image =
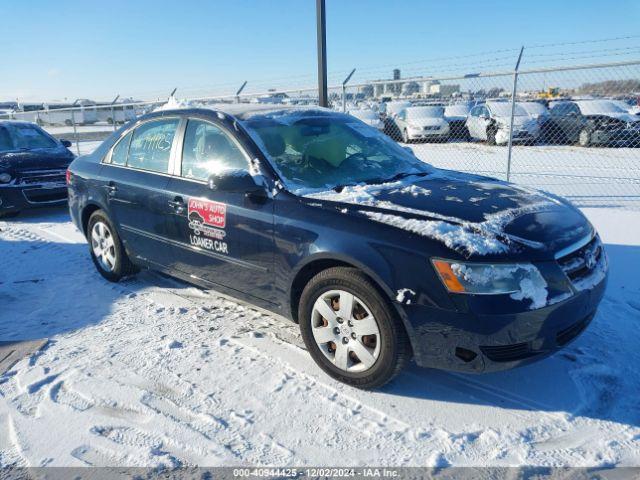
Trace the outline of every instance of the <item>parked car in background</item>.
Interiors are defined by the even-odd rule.
[[[69,205],[72,221],[87,238],[89,253],[99,274],[115,282],[143,268],[155,269],[290,318],[298,324],[308,353],[329,376],[358,388],[375,388],[391,380],[412,358],[422,367],[481,373],[511,368],[548,356],[576,338],[591,322],[606,288],[608,269],[606,253],[596,231],[580,211],[561,199],[490,178],[437,169],[423,162],[382,133],[343,114],[320,109],[238,104],[222,106],[223,110],[195,109],[167,110],[141,118],[113,135],[91,154],[77,158],[69,169]]]
[[[484,140],[491,145],[504,145],[508,143],[509,139],[512,106],[511,102],[490,101],[482,105],[477,105],[471,109],[466,124],[471,138],[478,140]],[[534,143],[541,132],[537,121],[532,119],[522,107],[516,103],[513,109],[513,143]]]
[[[355,109],[348,112],[349,114],[362,121],[368,125],[380,130],[384,130],[384,124],[380,117],[378,113],[371,109]]]
[[[395,116],[394,121],[397,129],[400,133],[402,141],[406,143],[418,140],[428,140],[447,141],[449,137],[450,129],[448,122],[444,119],[444,107],[440,106],[414,106],[403,109]]]
[[[627,112],[609,100],[579,100],[552,102],[550,112],[550,137],[556,143],[577,143],[582,146],[587,147],[593,145],[617,145],[638,146],[640,142],[640,118]]]
[[[466,124],[466,120],[469,114],[471,107],[471,105],[467,103],[457,103],[459,104],[448,105],[444,107],[444,113],[445,119],[448,123],[450,128],[450,138],[469,140],[469,133]]]
[[[537,122],[540,128],[540,138],[546,142],[548,136],[549,122],[550,115],[549,110],[545,104],[541,102],[529,101],[531,102],[517,102],[517,105],[523,108],[529,117]]]
[[[393,101],[385,103],[385,113],[383,118],[384,124],[384,132],[398,142],[401,138],[401,133],[394,120],[398,113],[405,108],[410,107],[412,104],[408,101]]]
[[[48,206],[66,203],[67,191],[65,180],[66,170],[75,156],[66,148],[72,144],[65,140],[58,140],[33,123],[13,121],[0,121],[0,216],[14,216],[22,210],[40,206]]]
[[[88,100],[81,100],[73,103],[53,103],[45,104],[43,111],[33,112],[36,117],[34,121],[40,125],[65,125],[70,126],[74,124],[79,125],[89,125],[98,122],[96,106],[95,102]]]
[[[135,106],[118,104],[112,105],[102,105],[96,108],[96,122],[105,122],[109,124],[122,124],[134,120],[136,116]]]

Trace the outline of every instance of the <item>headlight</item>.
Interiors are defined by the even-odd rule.
[[[546,304],[547,294],[547,284],[538,269],[533,265],[528,263],[516,264],[501,264],[467,263],[448,260],[434,259],[433,264],[442,282],[449,291],[454,293],[477,294],[511,294],[512,298],[519,300],[526,298],[532,299],[532,308],[538,308]]]
[[[0,183],[8,183],[10,182],[12,178],[10,174],[6,173],[2,173],[1,175],[0,173]]]
[[[409,125],[409,129],[418,130],[422,130],[422,127],[421,126],[413,125]]]

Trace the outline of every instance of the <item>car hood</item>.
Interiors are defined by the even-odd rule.
[[[617,113],[615,114],[607,114],[606,116],[620,120],[627,123],[635,123],[640,122],[640,118],[636,115],[635,115],[628,113]]]
[[[552,254],[593,233],[593,229],[584,216],[567,202],[551,194],[524,188],[495,179],[443,170],[434,170],[433,174],[423,177],[409,177],[402,181],[379,185],[363,185],[347,187],[339,193],[334,191],[312,193],[305,195],[304,200],[325,207],[335,202],[342,213],[364,216],[376,221],[441,241],[446,245],[466,256],[503,254],[515,250],[534,250],[541,253]]]
[[[421,117],[423,118],[409,119],[407,121],[408,124],[418,126],[441,126],[446,124],[446,120],[444,118],[432,117]]]
[[[8,172],[6,171],[16,172],[24,170],[43,169],[58,169],[67,168],[74,157],[72,153],[66,148],[61,146],[52,148],[14,151],[4,152],[0,152],[0,172]]]
[[[532,117],[522,115],[518,115],[513,117],[513,124],[516,128],[521,127],[535,127],[537,124],[536,120],[531,118]],[[510,117],[495,117],[497,122],[502,125],[507,126],[510,124]]]

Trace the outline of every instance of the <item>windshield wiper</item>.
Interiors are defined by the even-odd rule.
[[[393,182],[409,176],[425,176],[430,172],[411,172],[413,173],[406,172],[402,172],[388,178],[376,178],[364,181],[368,184],[380,184]]]

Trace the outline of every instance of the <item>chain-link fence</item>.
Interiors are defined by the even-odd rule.
[[[596,65],[516,70],[444,77],[418,77],[333,86],[329,90],[330,107],[353,115],[401,143],[410,146],[418,157],[436,166],[496,177],[559,194],[582,206],[610,206],[640,209],[640,60]],[[84,154],[93,150],[119,126],[159,107],[164,101],[99,104],[84,99],[71,104],[23,105],[16,109],[0,110],[0,117],[37,123],[56,138],[71,140],[73,153]],[[211,104],[243,102],[278,104],[318,105],[318,96],[315,88],[189,99],[192,103]]]

